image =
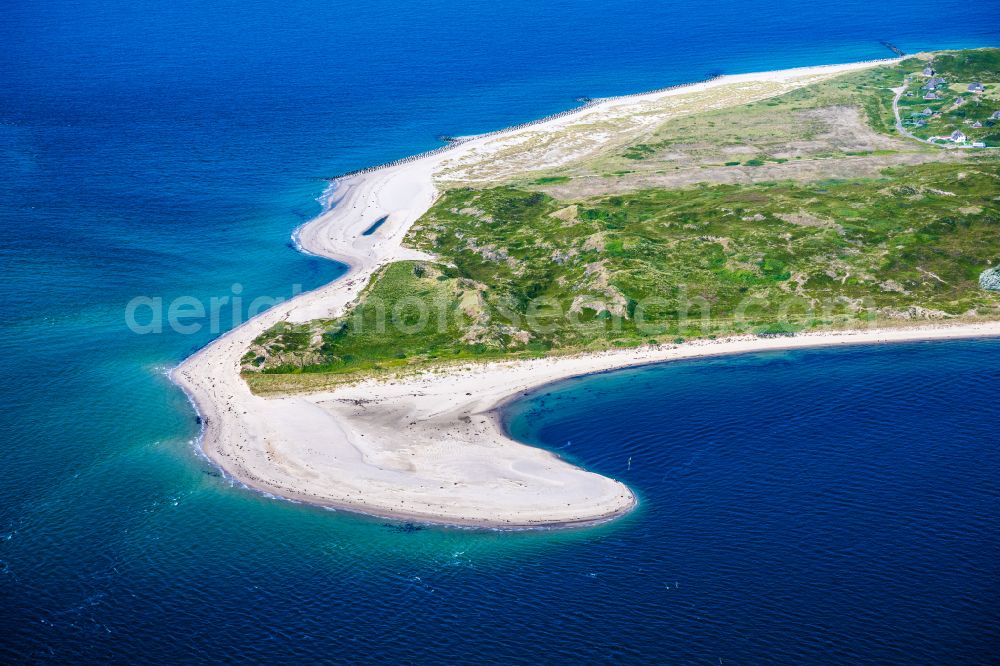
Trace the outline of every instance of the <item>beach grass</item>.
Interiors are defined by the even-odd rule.
[[[410,230],[404,243],[435,257],[436,261],[400,261],[380,269],[344,317],[297,324],[281,323],[259,336],[243,359],[244,374],[253,389],[263,393],[314,390],[363,377],[396,375],[459,363],[595,351],[735,334],[786,335],[817,328],[908,325],[930,321],[966,321],[1000,317],[1000,295],[979,289],[978,278],[983,269],[1000,263],[1000,159],[988,151],[946,151],[895,135],[891,90],[930,62],[923,57],[841,75],[781,93],[775,84],[752,84],[754,101],[690,113],[691,99],[672,102],[686,111],[628,144],[615,144],[553,170],[482,185],[452,186]],[[956,79],[996,80],[1000,49],[937,53],[931,62],[940,74]],[[528,148],[506,147],[504,155]]]
[[[330,383],[319,379],[291,380],[287,375],[326,374],[346,376],[388,372],[440,363],[536,356],[549,353],[637,346],[656,341],[747,333],[782,334],[819,327],[932,318],[944,320],[997,314],[1000,297],[977,287],[981,270],[1000,261],[999,162],[985,158],[964,163],[935,163],[886,169],[878,178],[741,185],[707,185],[677,190],[648,190],[566,204],[543,193],[508,187],[456,190],[446,193],[410,231],[408,244],[441,257],[439,262],[396,262],[380,271],[347,317],[298,325],[282,324],[259,337],[251,353],[262,360],[257,371],[247,373],[254,388]]]
[[[746,103],[719,107],[706,102],[702,111],[692,112],[688,105],[678,104],[675,116],[625,143],[606,142],[610,146],[551,172],[545,182],[524,177],[510,181],[519,186],[544,191],[558,198],[569,200],[656,187],[674,189],[701,183],[763,182],[790,179],[804,182],[832,176],[876,176],[885,167],[948,159],[961,159],[959,154],[943,155],[941,149],[904,138],[896,130],[892,106],[893,90],[910,77],[913,96],[900,99],[907,130],[925,138],[961,129],[971,141],[981,140],[995,145],[1000,124],[989,117],[1000,107],[1000,49],[982,49],[909,58],[899,63],[852,72],[773,95],[748,85],[744,95],[758,97]],[[941,102],[925,102],[919,89],[926,79],[920,72],[931,63],[954,87]],[[929,108],[941,114],[924,121],[928,124],[915,128],[909,114]],[[986,92],[973,94],[966,91],[968,82],[984,82]],[[956,97],[963,96],[968,102],[957,109],[952,106]],[[552,179],[561,174],[567,178],[561,182]],[[972,127],[977,120],[983,127]]]

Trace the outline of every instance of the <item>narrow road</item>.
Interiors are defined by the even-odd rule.
[[[942,145],[916,136],[905,129],[902,123],[898,102],[905,93],[907,89],[907,85],[905,82],[901,87],[891,89],[895,94],[892,103],[892,107],[895,118],[895,128],[901,135],[911,139],[925,144],[948,149],[953,148],[958,146]]]
[[[895,118],[895,128],[901,135],[913,140],[942,149],[973,149],[972,145],[951,144],[947,143],[943,144],[935,142],[915,136],[904,128],[899,110],[898,103],[907,90],[907,83],[905,82],[901,87],[891,89],[895,94],[892,103],[892,107]]]

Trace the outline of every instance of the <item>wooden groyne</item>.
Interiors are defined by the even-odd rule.
[[[707,83],[724,77],[724,74],[717,74],[695,82],[689,82],[641,92],[609,97],[593,99],[581,105],[550,115],[483,134],[474,135],[466,138],[456,138],[440,147],[381,164],[346,172],[329,178],[331,183],[342,179],[394,167],[438,154],[452,149],[469,141],[492,137],[534,126],[580,112],[603,103],[625,100],[663,93]],[[861,61],[857,64],[882,64],[896,62],[895,58]]]
[[[889,42],[884,40],[880,40],[880,44],[888,49],[894,53],[899,57],[904,57],[908,54],[893,44]]]

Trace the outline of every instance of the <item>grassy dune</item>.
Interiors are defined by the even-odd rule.
[[[264,392],[317,388],[354,376],[477,359],[513,358],[630,346],[733,333],[781,334],[809,328],[1000,316],[1000,295],[978,288],[979,273],[1000,261],[1000,163],[989,151],[959,156],[893,136],[890,90],[913,64],[852,74],[773,99],[674,121],[623,151],[501,187],[451,189],[411,230],[406,244],[436,255],[439,262],[399,262],[380,271],[352,311],[341,320],[320,320],[301,325],[282,324],[261,336],[243,362],[253,389]],[[753,171],[773,168],[772,178],[742,177],[738,183],[717,174],[730,170]],[[704,180],[669,180],[680,170],[696,171]],[[972,68],[966,56],[954,61]]]

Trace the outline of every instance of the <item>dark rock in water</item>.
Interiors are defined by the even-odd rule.
[[[200,415],[196,415],[195,420],[198,425],[202,424],[202,418]]]
[[[458,138],[448,135],[439,135],[435,138],[439,141],[445,143],[451,143],[455,142]]]
[[[993,291],[1000,291],[1000,266],[985,270],[980,276],[979,283],[983,289]]]

